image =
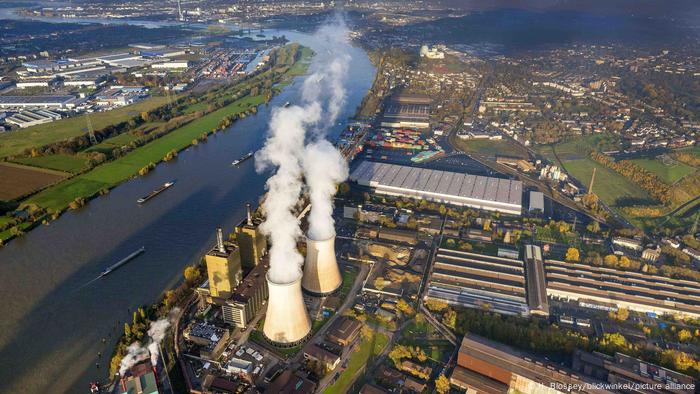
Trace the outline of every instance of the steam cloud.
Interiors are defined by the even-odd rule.
[[[347,177],[347,165],[334,147],[325,140],[326,130],[334,124],[345,101],[344,83],[350,58],[349,53],[348,29],[342,17],[337,15],[315,32],[314,38],[323,44],[324,49],[317,52],[314,63],[302,87],[302,104],[274,110],[270,124],[269,135],[265,146],[256,156],[256,169],[260,172],[270,168],[277,168],[277,172],[267,180],[266,187],[268,192],[262,208],[266,218],[260,229],[271,238],[269,278],[275,283],[290,283],[300,278],[303,259],[296,247],[297,240],[302,236],[298,220],[293,212],[303,189],[302,174],[307,181],[312,202],[310,217],[310,236],[329,238],[334,234],[331,199],[336,185]],[[307,131],[309,142],[307,146]]]
[[[147,346],[143,346],[140,342],[133,342],[127,349],[127,354],[121,359],[119,373],[122,377],[132,367],[146,358],[150,356],[151,364],[156,367],[159,355],[159,346],[165,338],[168,329],[172,324],[180,309],[174,307],[170,312],[168,317],[150,323],[152,324],[147,332],[148,338]]]

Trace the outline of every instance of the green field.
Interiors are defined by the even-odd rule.
[[[586,185],[590,182],[593,168],[597,168],[593,192],[609,206],[616,208],[620,208],[625,205],[636,202],[637,204],[642,201],[653,201],[646,192],[634,183],[626,178],[588,158],[585,159],[566,161],[564,167],[568,173]]]
[[[76,173],[87,167],[87,161],[84,157],[57,154],[55,155],[21,158],[13,161],[17,163],[31,166],[45,168],[72,173]]]
[[[62,210],[77,197],[89,197],[94,195],[104,188],[110,188],[134,176],[139,170],[152,162],[157,163],[172,149],[179,150],[183,149],[191,144],[192,140],[200,136],[203,132],[215,129],[223,117],[244,111],[252,106],[256,106],[265,102],[265,98],[261,96],[243,98],[227,106],[202,117],[157,139],[150,143],[131,152],[123,157],[104,164],[87,173],[75,177],[43,191],[30,198],[27,202],[36,204],[47,209],[58,211]]]
[[[82,115],[11,132],[0,134],[0,158],[20,154],[27,149],[48,144],[84,134],[88,130],[86,115]],[[168,103],[168,97],[155,96],[131,105],[108,111],[90,114],[90,121],[94,130],[98,130],[110,125],[116,124],[135,116],[144,111],[148,111]]]
[[[467,153],[474,153],[492,157],[499,156],[505,156],[523,158],[528,158],[528,152],[524,147],[516,143],[506,140],[466,140],[459,138],[454,138],[454,143],[457,149]]]
[[[347,393],[350,386],[355,379],[358,372],[362,368],[366,367],[371,358],[381,354],[387,345],[389,338],[384,334],[380,332],[375,332],[373,336],[369,338],[363,338],[358,350],[354,351],[349,360],[347,369],[343,372],[335,383],[324,390],[325,394],[336,394]]]
[[[603,133],[599,134],[595,134],[573,139],[563,142],[547,145],[539,145],[535,146],[535,150],[553,162],[572,160],[578,160],[583,159],[589,156],[592,150],[606,151],[613,150],[618,148],[617,142],[618,138],[612,134]]]
[[[696,171],[696,169],[683,163],[677,162],[671,165],[665,165],[661,159],[653,159],[642,158],[638,159],[632,159],[630,161],[655,174],[664,182],[668,184],[672,184],[684,177]]]

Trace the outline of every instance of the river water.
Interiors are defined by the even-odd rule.
[[[181,152],[176,160],[162,164],[146,176],[120,185],[107,195],[93,200],[81,210],[67,213],[47,226],[41,226],[0,249],[0,387],[0,393],[88,393],[88,381],[95,379],[104,380],[115,340],[137,306],[152,302],[181,278],[184,267],[197,261],[214,241],[215,227],[220,226],[229,232],[244,215],[245,203],[257,203],[264,190],[266,176],[255,174],[253,159],[246,161],[238,168],[232,167],[231,162],[249,151],[259,149],[263,144],[272,108],[288,101],[294,103],[300,96],[300,86],[304,77],[300,77],[254,115],[237,122],[225,132],[214,135],[207,142]],[[347,103],[339,119],[351,117],[372,83],[375,71],[364,50],[352,48]],[[326,44],[307,34],[288,31],[268,31],[270,35],[285,35],[291,40],[321,52]],[[145,245],[145,253],[106,277],[88,284],[106,267],[135,251]],[[136,205],[136,199],[172,179],[178,180],[174,186],[142,206]],[[337,126],[331,134],[336,135],[343,126]]]

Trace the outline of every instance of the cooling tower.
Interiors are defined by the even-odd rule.
[[[307,247],[305,264],[303,269],[302,286],[305,291],[316,296],[321,296],[330,294],[336,291],[342,285],[342,279],[336,259],[334,245],[335,239],[335,235],[325,240],[314,240],[307,237],[306,243]]]
[[[301,285],[301,277],[292,283],[276,283],[271,280],[268,273],[267,280],[269,295],[267,310],[263,330],[264,335],[267,340],[280,347],[292,347],[304,341],[311,332],[311,321],[307,312],[303,299]]]

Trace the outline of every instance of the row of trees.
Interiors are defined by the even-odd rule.
[[[671,187],[662,181],[658,176],[643,168],[627,160],[616,161],[609,156],[597,151],[592,151],[590,156],[595,161],[609,168],[631,180],[641,187],[657,200],[668,205],[671,201]]]

